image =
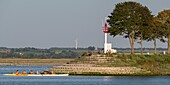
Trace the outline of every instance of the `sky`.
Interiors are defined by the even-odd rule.
[[[109,15],[114,9],[116,4],[121,2],[130,1],[140,2],[143,6],[147,6],[149,8],[153,15],[157,15],[161,11],[165,9],[170,9],[170,0],[0,0],[0,47],[16,48],[29,47],[43,48],[58,47],[75,47],[75,40],[79,41],[78,42],[78,47],[89,47],[87,46],[103,47],[104,39],[104,34],[102,30],[102,20]],[[120,36],[115,37],[109,36],[108,41],[112,43],[113,47],[124,48],[130,48],[129,40],[124,38]],[[153,48],[153,42],[144,42],[144,47]],[[157,40],[157,47],[161,47],[166,48],[168,44],[162,43]],[[135,47],[140,47],[140,45],[135,42]]]

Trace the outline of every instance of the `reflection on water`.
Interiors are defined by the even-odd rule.
[[[125,77],[121,76],[111,77],[93,76],[76,76],[60,77],[11,77],[1,76],[0,79],[0,85],[169,85],[170,82],[169,81],[170,77]]]
[[[104,76],[103,79],[103,81],[110,81],[112,78],[112,76]]]
[[[138,77],[132,76],[74,76],[56,77],[28,77],[7,76],[3,76],[2,74],[15,71],[16,70],[35,70],[33,71],[37,70],[41,72],[41,71],[46,70],[52,67],[50,66],[0,66],[0,85],[169,85],[170,81],[170,77],[168,76],[162,76],[144,77],[136,76]]]

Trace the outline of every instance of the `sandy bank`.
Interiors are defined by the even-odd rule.
[[[11,59],[7,58],[9,59],[0,59],[0,65],[26,65],[31,66],[29,65],[36,66],[40,65],[43,66],[56,66],[64,64],[69,62],[75,59],[17,59],[19,58],[15,59]]]

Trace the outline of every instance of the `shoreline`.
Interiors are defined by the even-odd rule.
[[[93,73],[84,73],[80,74],[72,73],[68,73],[70,77],[71,76],[147,76],[145,77],[150,76],[170,76],[170,74],[161,74],[147,73],[142,73],[144,74],[140,73],[128,74],[108,74],[102,73],[104,74],[100,73],[95,73],[91,72]],[[30,65],[33,66],[46,66],[44,65]],[[55,73],[58,74],[67,74],[65,73]],[[0,65],[1,66],[9,66],[7,65]],[[10,65],[13,66],[20,66],[18,65]],[[24,66],[29,66],[27,65],[21,65]],[[50,72],[50,69],[49,70]]]
[[[0,66],[57,66],[62,65],[71,61],[75,59],[28,59],[14,58],[15,59],[11,58],[1,58],[0,61]]]
[[[166,74],[168,75],[156,74],[70,74],[68,75],[75,76],[170,76],[170,75]]]
[[[128,74],[124,73],[120,74],[115,73],[117,74],[108,73],[105,71],[104,71],[100,73],[99,73],[95,71],[93,71],[94,70],[99,68],[103,68],[101,67],[96,67],[92,66],[89,64],[67,64],[65,63],[70,63],[70,62],[75,60],[73,59],[27,59],[13,58],[15,59],[11,58],[1,58],[0,61],[0,66],[53,66],[53,69],[55,69],[55,65],[57,68],[58,66],[67,70],[69,70],[71,68],[75,69],[76,68],[78,72],[79,69],[79,71],[83,69],[86,70],[86,66],[87,67],[90,67],[88,68],[87,69],[92,69],[93,70],[91,72],[73,73],[75,72],[72,72],[68,74],[71,76],[170,76],[170,74],[169,73],[163,74],[155,73],[149,72],[151,73],[147,73],[143,72],[145,73],[140,72],[141,70],[139,72],[135,73],[129,73],[131,74],[127,73]],[[59,72],[55,71],[57,72],[55,73],[61,73]],[[105,72],[107,73],[102,73]],[[101,71],[100,69],[99,71]],[[49,70],[50,72],[50,69]]]

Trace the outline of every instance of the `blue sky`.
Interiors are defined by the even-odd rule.
[[[116,4],[122,2],[126,1],[130,1],[130,0],[0,0],[0,47],[36,47],[40,48],[61,47],[75,47],[75,41],[77,38],[79,47],[86,47],[90,46],[103,47],[104,37],[102,30],[102,20],[110,14],[114,8]],[[145,6],[147,6],[152,12],[152,14],[157,15],[157,13],[165,9],[170,9],[170,0],[131,0],[131,1],[135,1],[140,3]],[[110,36],[108,40],[113,44],[113,47],[118,47],[123,48],[130,47],[128,39],[124,39],[123,37],[119,36],[114,38]],[[148,43],[144,42],[144,47],[153,47],[153,42]],[[166,47],[167,45],[166,43],[164,44],[158,41],[157,46],[160,47]],[[135,44],[135,47],[139,47],[139,44]]]

